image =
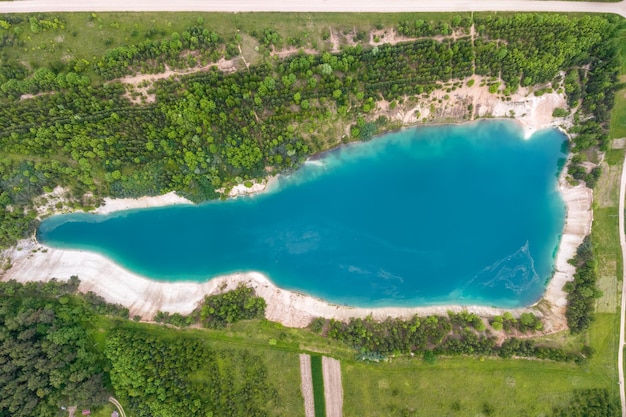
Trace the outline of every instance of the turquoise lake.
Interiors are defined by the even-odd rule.
[[[38,232],[39,242],[53,247],[91,250],[103,254],[129,270],[161,281],[200,281],[235,272],[259,271],[281,288],[299,291],[336,303],[357,306],[420,306],[442,304],[475,304],[510,308],[532,304],[541,297],[552,274],[565,216],[565,207],[557,188],[558,175],[566,157],[565,135],[556,130],[544,130],[525,140],[521,129],[511,121],[487,121],[467,125],[418,128],[387,134],[369,142],[341,147],[303,165],[296,173],[279,179],[277,186],[265,194],[191,206],[176,206],[126,211],[109,215],[75,214],[54,216],[43,221]]]

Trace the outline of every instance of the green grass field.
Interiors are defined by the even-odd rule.
[[[621,138],[626,137],[626,88],[624,88],[616,93],[614,109],[612,113],[610,129],[610,138]],[[621,61],[620,76],[620,81],[622,85],[626,85],[626,29],[621,32],[618,44],[620,48]]]
[[[480,415],[507,416],[534,416],[549,415],[553,407],[567,405],[573,388],[603,387],[614,381],[607,381],[607,377],[601,373],[584,370],[574,365],[565,365],[538,361],[465,358],[441,359],[436,365],[425,365],[415,360],[399,359],[390,364],[374,365],[352,364],[343,367],[345,402],[344,412],[346,416],[387,416],[396,415],[419,416],[473,416]]]
[[[427,365],[418,360],[402,358],[383,364],[344,363],[342,368],[345,394],[344,416],[521,416],[550,416],[554,407],[563,407],[570,401],[573,389],[606,388],[615,402],[619,397],[617,373],[615,365],[618,341],[618,314],[599,314],[586,339],[596,350],[596,356],[586,365],[582,366],[534,360],[485,358],[440,358],[435,365]],[[551,337],[562,343],[578,343],[581,339],[559,335]]]
[[[323,373],[322,368],[322,356],[318,355],[311,355],[311,371],[312,375],[314,399],[315,413],[315,417],[325,417],[326,415],[325,402]]]
[[[302,329],[287,329],[275,324],[262,321],[243,322],[223,331],[194,329],[180,330],[167,327],[125,322],[121,326],[133,328],[147,326],[166,337],[177,337],[181,332],[190,337],[199,338],[212,348],[252,349],[263,358],[268,368],[269,378],[277,388],[280,407],[273,411],[275,416],[296,416],[304,413],[300,384],[298,353],[305,346],[323,347],[334,356],[335,351],[342,360],[342,375],[344,390],[344,416],[475,416],[479,414],[497,416],[547,416],[552,408],[565,405],[570,401],[572,389],[581,388],[609,388],[615,399],[618,395],[615,362],[617,339],[617,314],[600,314],[588,335],[574,338],[563,335],[549,336],[557,343],[569,343],[578,350],[584,338],[598,351],[594,359],[584,366],[545,361],[489,358],[439,358],[435,365],[427,365],[417,358],[396,358],[392,362],[379,364],[358,362],[345,346],[322,338]],[[323,402],[323,384],[321,376],[321,356],[313,355],[312,362],[316,407],[323,407],[318,392]],[[116,321],[103,320],[97,323],[92,336],[99,347],[103,347],[108,330],[121,324]],[[316,360],[320,362],[319,372],[315,367]],[[316,374],[320,376],[316,384]]]

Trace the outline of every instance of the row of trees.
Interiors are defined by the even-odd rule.
[[[597,274],[597,261],[594,255],[592,244],[588,236],[577,250],[577,254],[573,260],[576,270],[573,281],[567,282],[563,289],[568,293],[567,298],[567,307],[566,316],[569,328],[572,333],[579,333],[587,329],[594,318],[595,301],[603,294],[596,288]]]
[[[428,360],[437,355],[495,355],[507,358],[514,356],[525,357],[582,363],[591,357],[593,350],[587,346],[580,352],[567,352],[560,348],[541,345],[530,339],[521,339],[510,337],[500,344],[479,316],[466,312],[458,313],[449,312],[448,317],[440,316],[414,317],[410,320],[390,319],[380,322],[375,321],[370,317],[363,319],[352,319],[346,323],[335,320],[315,319],[310,327],[313,331],[326,334],[327,337],[341,341],[356,349],[361,359],[377,359],[389,355],[417,353]],[[509,332],[530,333],[542,327],[540,319],[528,312],[516,320],[508,313],[501,317],[495,317],[491,324],[495,330],[495,323],[504,324]]]

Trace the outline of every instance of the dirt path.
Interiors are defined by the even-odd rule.
[[[108,401],[112,403],[118,409],[120,417],[126,417],[125,411],[124,410],[121,404],[113,397],[109,397]]]
[[[339,360],[323,356],[322,359],[322,367],[324,383],[324,392],[326,407],[326,417],[342,417],[343,399],[343,390],[341,376],[341,369]]]
[[[626,307],[626,268],[624,272],[622,293],[621,302],[620,331],[618,355],[618,366],[620,398],[622,410],[622,416],[626,417],[626,395],[624,389],[624,369],[623,365],[624,353],[625,331],[624,327],[625,323]],[[626,196],[626,157],[625,159],[621,179],[619,198],[619,216],[620,244],[622,252],[623,261],[626,262],[626,241],[624,219],[624,200]]]
[[[176,69],[171,69],[169,66],[165,65],[165,71],[160,73],[150,74],[143,74],[131,75],[120,78],[117,80],[127,84],[131,84],[137,86],[145,81],[152,82],[178,75],[187,75],[200,72],[207,71],[213,67],[217,67],[220,71],[229,73],[237,71],[237,62],[240,58],[238,57],[228,60],[221,58],[218,62],[210,63],[204,66],[199,66],[180,70]]]
[[[361,0],[357,2],[353,0],[315,0],[286,2],[282,0],[152,0],[95,0],[91,1],[77,0],[22,0],[20,1],[0,2],[0,13],[64,12],[84,11],[88,12],[103,11],[180,11],[203,12],[270,12],[274,11],[287,12],[450,12],[475,11],[558,12],[616,13],[626,17],[626,2],[610,3],[558,1],[500,0],[484,0],[473,2],[465,0],[444,0],[433,2],[406,0],[383,1],[379,0]]]
[[[315,417],[314,402],[313,388],[311,368],[311,362],[310,355],[306,354],[300,354],[301,385],[302,389],[302,394],[304,399],[305,417]]]

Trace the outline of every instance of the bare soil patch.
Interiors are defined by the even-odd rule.
[[[341,370],[340,363],[338,360],[324,356],[322,359],[322,367],[324,382],[324,393],[326,405],[326,413],[327,417],[342,417],[343,399],[343,390],[341,376]]]
[[[305,417],[315,417],[314,403],[313,388],[311,368],[311,362],[310,355],[306,354],[300,354],[301,385],[302,390],[302,394],[304,399]]]

